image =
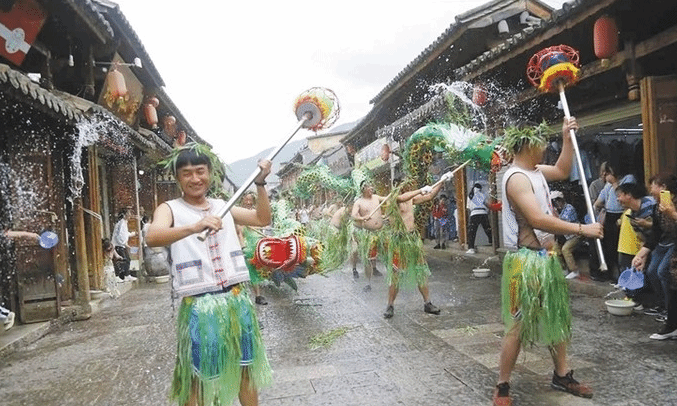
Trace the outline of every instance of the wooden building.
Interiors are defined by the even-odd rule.
[[[4,185],[0,207],[0,227],[38,232],[49,228],[58,234],[60,243],[52,250],[43,250],[34,242],[16,241],[11,247],[16,261],[2,264],[2,302],[17,313],[22,322],[45,320],[58,315],[63,305],[74,304],[80,317],[89,317],[90,289],[104,288],[101,240],[110,236],[117,212],[128,207],[137,217],[129,223],[130,230],[138,231],[140,214],[152,212],[158,203],[178,195],[175,186],[165,182],[154,166],[176,144],[192,140],[201,141],[163,89],[164,83],[139,39],[115,3],[104,0],[14,0],[0,4],[0,20],[5,32],[24,32],[22,39],[11,35],[0,39],[0,163]],[[147,112],[147,104],[153,104],[158,123]],[[138,237],[129,244],[140,247]],[[119,85],[121,76],[126,91]]]

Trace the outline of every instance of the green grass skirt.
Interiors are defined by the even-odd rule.
[[[227,293],[183,298],[179,309],[177,324],[177,353],[170,398],[182,406],[190,398],[192,380],[197,379],[201,385],[204,405],[231,405],[239,393],[243,367],[240,363],[242,356],[241,343],[242,329],[243,325],[251,325],[251,335],[253,346],[252,362],[248,367],[250,387],[257,390],[272,383],[272,372],[266,356],[255,311],[246,290],[236,287]],[[200,337],[211,337],[215,340],[208,344],[205,339],[201,340],[201,355],[200,372],[193,365],[190,320],[194,310],[197,315],[197,321]],[[218,349],[218,355],[214,357],[207,356],[214,348]]]
[[[387,271],[386,282],[388,286],[395,284],[398,288],[403,287],[409,288],[417,286],[423,286],[431,274],[430,270],[425,259],[422,241],[418,232],[390,232],[384,241],[381,259],[385,265]]]
[[[524,344],[534,344],[538,342],[551,346],[568,341],[571,336],[571,315],[568,286],[559,261],[556,256],[523,248],[516,252],[510,252],[506,254],[503,263],[502,290],[502,315],[508,332],[516,321],[522,322],[519,333],[520,341]]]

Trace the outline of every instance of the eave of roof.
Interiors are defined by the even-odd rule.
[[[143,69],[147,71],[155,82],[155,86],[160,87],[166,85],[154,64],[150,56],[143,45],[140,39],[127,19],[122,12],[118,4],[107,0],[83,0],[91,3],[95,3],[106,15],[110,15],[118,24],[122,34],[129,43],[137,55],[142,61]]]
[[[95,32],[103,43],[106,43],[114,38],[115,36],[114,32],[111,26],[104,16],[100,13],[95,4],[90,0],[61,0],[71,8],[88,24],[96,29]]]
[[[427,47],[411,62],[390,81],[374,98],[370,100],[370,104],[376,104],[401,83],[405,82],[415,75],[417,68],[423,67],[437,55],[434,54],[441,52],[465,32],[470,24],[486,15],[508,6],[513,3],[518,3],[514,0],[495,0],[468,11],[455,17],[455,22],[450,25],[432,44]],[[546,9],[553,10],[550,6],[537,0],[529,0]]]
[[[617,0],[596,1],[590,0],[574,0],[568,3],[564,3],[562,9],[553,11],[550,18],[542,22],[539,25],[527,27],[508,38],[503,42],[490,50],[485,52],[465,65],[455,70],[454,75],[459,80],[467,80],[479,76],[489,69],[489,63],[501,57],[509,54],[519,47],[560,24],[562,20],[570,18],[574,15],[579,14],[595,6],[602,8]]]

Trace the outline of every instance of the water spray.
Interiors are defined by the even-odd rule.
[[[277,155],[301,128],[305,128],[313,131],[328,128],[335,123],[339,116],[340,110],[338,99],[334,93],[329,89],[318,87],[314,87],[305,91],[295,99],[294,109],[298,122],[296,127],[292,133],[276,148],[265,159],[272,161]],[[216,216],[221,217],[225,216],[254,181],[257,176],[261,173],[261,168],[257,166],[255,170],[243,184],[216,214]],[[204,241],[211,232],[206,230],[197,235],[200,241]]]
[[[574,84],[578,81],[580,74],[579,68],[580,64],[578,51],[566,45],[560,45],[546,48],[538,52],[529,60],[526,73],[530,82],[542,92],[559,93],[560,100],[566,119],[571,117],[565,93],[565,88]],[[576,161],[588,213],[593,222],[596,221],[583,166],[575,133],[572,128],[570,134],[576,158]],[[604,271],[608,269],[604,257],[600,239],[595,239],[597,249],[600,261],[600,270]]]

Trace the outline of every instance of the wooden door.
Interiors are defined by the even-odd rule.
[[[645,180],[648,181],[651,176],[661,172],[677,173],[677,121],[677,76],[672,76],[649,77],[643,78],[640,84],[641,90],[642,112]]]

